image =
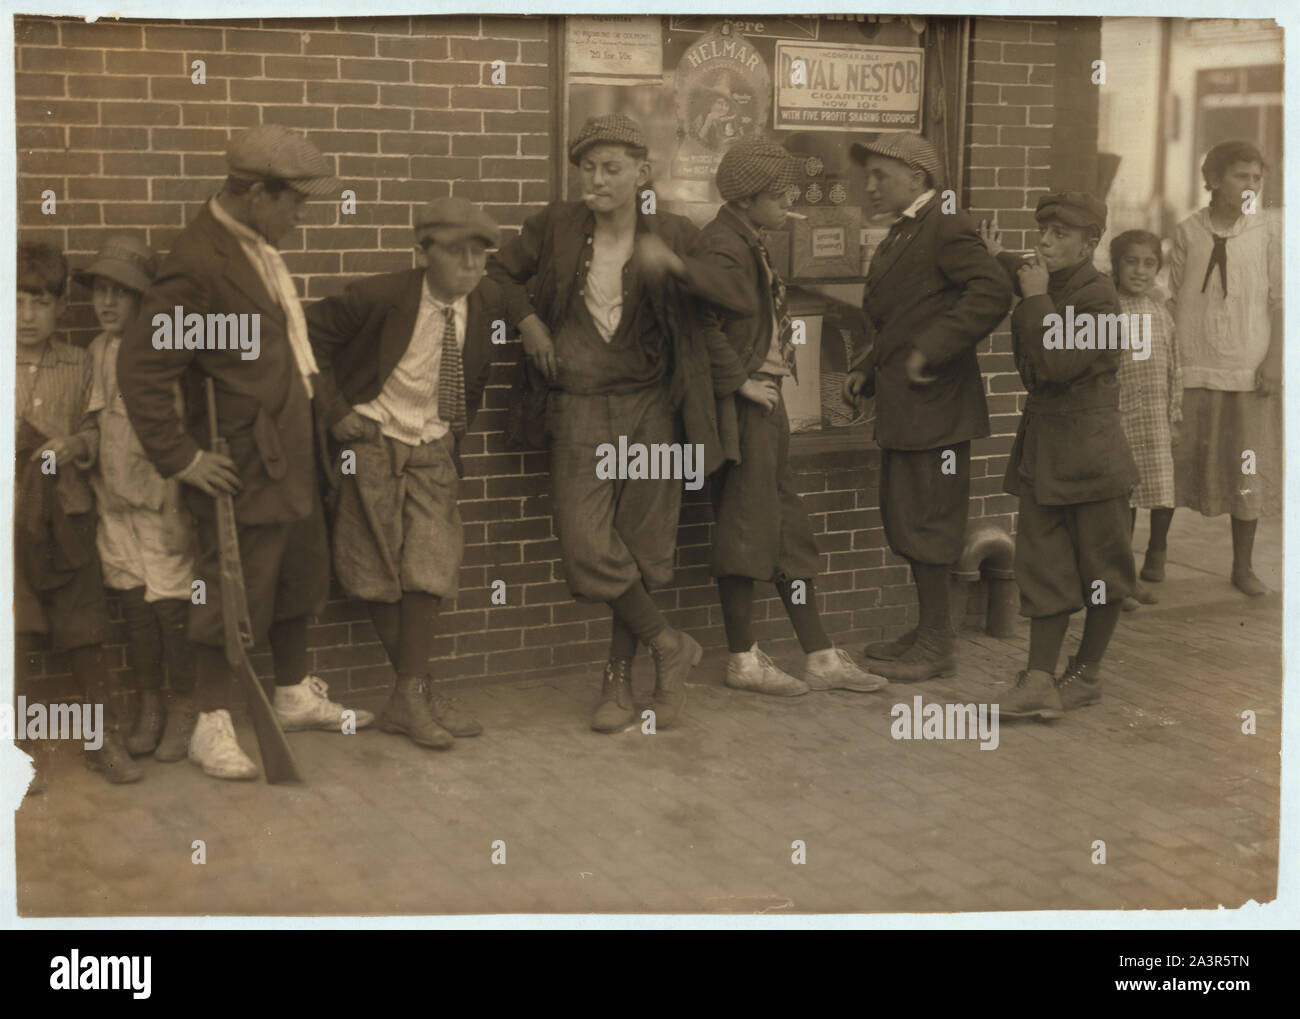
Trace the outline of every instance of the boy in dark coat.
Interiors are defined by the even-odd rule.
[[[974,222],[964,211],[944,206],[940,163],[932,145],[920,136],[890,134],[870,144],[852,146],[852,157],[865,167],[865,191],[878,211],[893,211],[899,217],[872,257],[862,305],[875,335],[862,367],[847,374],[844,389],[847,402],[875,394],[876,404],[875,438],[881,449],[880,507],[886,536],[894,553],[907,559],[918,592],[918,627],[897,640],[870,644],[864,652],[877,672],[893,681],[920,681],[956,671],[955,645],[949,610],[950,573],[964,545],[970,493],[970,441],[990,434],[984,387],[975,348],[1004,318],[1013,297],[1004,273],[982,244]]]
[[[519,330],[524,351],[550,386],[546,425],[550,445],[554,523],[570,591],[579,601],[607,603],[614,615],[610,655],[591,725],[598,732],[617,732],[635,718],[630,669],[639,643],[648,644],[656,664],[656,726],[673,725],[684,705],[686,677],[702,653],[695,639],[670,627],[648,593],[671,580],[683,480],[679,478],[604,478],[596,472],[602,444],[679,444],[684,430],[689,451],[704,450],[700,480],[720,462],[707,358],[697,356],[682,294],[691,286],[692,272],[677,280],[671,271],[697,232],[688,219],[661,211],[651,216],[641,209],[651,171],[641,127],[624,115],[589,118],[569,147],[569,159],[579,170],[584,200],[552,203],[525,223],[522,231],[489,259],[488,276],[502,285],[510,312],[508,325]]]
[[[718,166],[716,181],[725,205],[692,245],[692,254],[715,269],[706,282],[711,287],[724,286],[723,303],[745,308],[741,313],[704,312],[722,435],[735,431],[739,457],[725,462],[710,480],[715,522],[711,571],[717,577],[730,655],[726,685],[784,697],[837,688],[861,691],[879,690],[887,681],[861,670],[844,650],[835,648],[822,627],[813,586],[821,561],[807,513],[792,483],[788,457],[790,430],[781,387],[785,378],[796,375],[791,320],[785,303],[785,285],[774,268],[759,231],[780,229],[790,205],[789,189],[798,181],[792,156],[772,141],[743,141],[729,148]],[[754,581],[774,582],[807,657],[802,680],[786,673],[758,648],[751,631]]]
[[[307,323],[320,372],[316,386],[316,405],[336,445],[330,474],[338,493],[333,532],[334,571],[349,596],[365,601],[397,676],[394,694],[377,721],[381,730],[404,734],[419,745],[442,749],[483,730],[477,719],[430,685],[428,663],[437,634],[436,616],[443,600],[455,597],[464,544],[457,499],[460,442],[478,410],[492,360],[494,322],[505,319],[498,284],[483,278],[488,250],[499,242],[499,229],[487,215],[463,198],[443,197],[416,212],[415,239],[425,267],[365,278],[307,309]]]
[[[1112,282],[1092,266],[1093,251],[1106,226],[1107,206],[1089,193],[1068,191],[1041,197],[1035,214],[1041,229],[1033,263],[1001,249],[995,232],[985,230],[986,242],[1015,282],[1021,300],[1012,314],[1013,351],[1028,397],[1006,473],[1005,490],[1020,497],[1015,563],[1022,613],[1031,619],[1029,663],[1000,705],[1003,717],[1058,718],[1066,710],[1100,701],[1102,690],[1100,664],[1119,617],[1124,598],[1133,592],[1136,581],[1130,543],[1129,494],[1140,479],[1121,427],[1117,370],[1126,350],[1108,348],[1101,316],[1119,315],[1119,301]],[[1087,614],[1079,649],[1058,679],[1054,672],[1072,613],[1085,606]]]

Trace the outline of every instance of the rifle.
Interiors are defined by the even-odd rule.
[[[220,553],[220,579],[225,651],[228,664],[245,689],[268,784],[303,781],[301,775],[269,699],[248,658],[247,651],[254,643],[239,548],[233,499],[229,493],[219,491],[214,495]],[[228,443],[218,434],[214,381],[209,377],[205,381],[212,452],[228,456]]]

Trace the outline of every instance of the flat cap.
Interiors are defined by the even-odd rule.
[[[155,278],[157,269],[157,256],[146,244],[134,236],[122,234],[110,236],[99,250],[93,262],[86,268],[74,274],[74,280],[85,286],[93,286],[94,277],[105,278],[140,294],[147,290]]]
[[[1090,193],[1078,191],[1064,191],[1043,196],[1038,201],[1035,213],[1036,220],[1041,223],[1054,218],[1074,227],[1095,227],[1104,233],[1108,211],[1105,202]]]
[[[500,238],[500,228],[486,213],[465,198],[448,196],[438,198],[419,209],[415,216],[413,226],[417,234],[425,230],[447,230],[457,241],[471,237],[479,238],[492,247],[498,246]]]
[[[267,124],[241,132],[232,139],[226,154],[230,175],[256,180],[283,180],[296,190],[313,197],[319,197],[338,191],[340,185],[323,154],[305,137],[281,125]]]
[[[923,170],[927,173],[933,186],[940,186],[943,175],[942,166],[932,144],[920,135],[905,133],[882,135],[869,144],[854,143],[850,148],[851,158],[862,166],[871,153],[899,161],[910,167]]]
[[[769,140],[752,139],[740,141],[729,147],[722,157],[716,172],[716,185],[724,202],[745,198],[770,190],[794,187],[798,182],[797,161],[781,145]]]
[[[569,148],[569,161],[576,166],[583,153],[595,145],[604,144],[620,144],[642,149],[647,149],[647,144],[643,133],[637,122],[623,114],[611,114],[603,116],[588,118],[576,137],[571,142]]]

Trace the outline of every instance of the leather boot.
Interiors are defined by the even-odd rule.
[[[398,675],[393,693],[378,718],[378,727],[385,732],[405,735],[418,745],[436,749],[448,749],[454,744],[454,736],[436,722],[430,710],[427,681],[424,677]]]
[[[1047,672],[1040,670],[1024,670],[1019,673],[1015,685],[999,702],[999,717],[1020,718],[1056,719],[1063,716],[1064,710],[1053,677]]]
[[[689,634],[670,628],[666,628],[648,643],[656,670],[656,680],[653,698],[656,715],[656,728],[667,728],[675,722],[683,710],[686,697],[685,681],[691,670],[702,658],[702,647]]]
[[[1140,572],[1140,579],[1151,582],[1163,582],[1165,578],[1166,555],[1167,549],[1154,549],[1148,548],[1145,555],[1143,567]]]
[[[951,676],[956,672],[955,639],[951,630],[943,631],[917,626],[915,643],[894,661],[879,661],[874,667],[877,673],[892,682],[917,682],[941,676]]]
[[[635,703],[631,683],[632,660],[628,658],[615,658],[608,661],[603,676],[600,697],[592,711],[590,725],[594,732],[611,733],[620,731],[636,719]],[[656,729],[661,725],[656,707]]]
[[[150,689],[140,691],[134,726],[125,741],[126,750],[133,756],[144,756],[153,752],[158,745],[164,722],[162,702],[158,691]]]
[[[101,747],[96,750],[84,750],[86,766],[99,773],[111,784],[125,784],[139,781],[143,776],[142,770],[129,754],[119,734],[106,724]]]
[[[1067,711],[1101,702],[1102,697],[1102,678],[1100,670],[1100,663],[1084,663],[1075,658],[1069,658],[1066,671],[1055,681],[1062,708]]]
[[[198,713],[193,698],[169,692],[166,698],[166,715],[163,731],[154,753],[154,757],[157,761],[170,763],[182,760],[187,756],[190,740],[195,728]]]
[[[879,641],[866,645],[863,651],[863,656],[876,660],[895,660],[905,653],[916,641],[917,628],[915,627],[893,640]]]

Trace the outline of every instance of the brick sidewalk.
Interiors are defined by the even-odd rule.
[[[467,912],[882,912],[1057,908],[1230,907],[1274,898],[1277,874],[1281,700],[1281,597],[1249,602],[1233,593],[1207,549],[1218,548],[1217,522],[1176,519],[1162,604],[1124,617],[1108,658],[1106,701],[1053,725],[1002,723],[998,749],[980,752],[975,741],[896,741],[889,736],[894,703],[995,701],[1025,660],[1027,625],[1008,642],[965,631],[957,677],[865,695],[833,692],[782,702],[723,688],[723,659],[712,654],[696,672],[682,728],[658,734],[593,735],[584,722],[599,680],[593,675],[469,688],[463,697],[488,727],[485,735],[438,754],[377,732],[291,735],[309,784],[298,788],[208,781],[192,765],[146,763],[146,780],[135,787],[110,787],[81,768],[76,750],[62,747],[44,796],[27,800],[15,817],[21,915],[462,913]],[[1259,560],[1280,562],[1280,525],[1261,531]],[[793,669],[798,654],[790,643],[771,646],[778,660]],[[1242,735],[1240,713],[1254,710],[1259,734]],[[650,683],[652,667],[643,655],[636,668],[640,688]],[[207,864],[190,863],[195,839],[206,842]],[[506,842],[506,865],[491,864],[492,843]],[[1094,839],[1106,842],[1106,864],[1091,863]],[[806,844],[807,864],[791,864],[793,841]],[[256,744],[246,723],[240,737],[250,751]],[[1064,653],[1078,643],[1077,619]]]

